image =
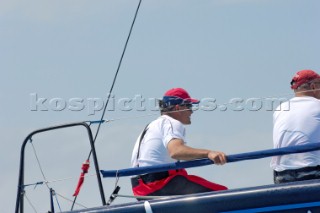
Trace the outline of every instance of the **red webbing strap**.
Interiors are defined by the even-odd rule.
[[[78,183],[75,191],[73,195],[73,196],[77,196],[79,193],[82,185],[84,181],[85,175],[87,172],[88,174],[88,170],[90,166],[90,164],[89,160],[86,160],[82,165],[82,173],[80,175]]]

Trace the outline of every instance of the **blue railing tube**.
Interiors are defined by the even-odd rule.
[[[204,166],[214,164],[214,162],[207,158],[202,158],[204,159],[200,159],[188,161],[179,161],[174,163],[164,164],[153,166],[140,167],[136,168],[132,168],[117,170],[100,170],[101,174],[105,177],[118,177],[138,175],[148,173],[165,171],[173,169],[178,169],[196,167]],[[312,143],[314,144],[301,145],[289,147],[273,149],[270,149],[258,151],[244,153],[229,155],[227,155],[227,161],[228,163],[241,161],[246,160],[258,159],[263,158],[274,156],[284,155],[298,153],[308,152],[313,151],[320,150],[320,143]]]

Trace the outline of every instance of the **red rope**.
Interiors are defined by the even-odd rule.
[[[88,173],[88,170],[90,166],[90,164],[89,160],[86,160],[82,165],[82,173],[80,175],[78,183],[75,191],[73,195],[73,196],[77,196],[79,193],[83,183],[84,182],[85,174]]]

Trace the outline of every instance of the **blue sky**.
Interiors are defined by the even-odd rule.
[[[173,87],[184,87],[193,96],[200,99],[213,98],[218,107],[212,111],[198,110],[192,116],[192,125],[187,127],[188,142],[191,146],[223,151],[232,154],[272,148],[272,111],[268,110],[266,97],[279,98],[292,98],[289,83],[294,73],[302,69],[311,69],[320,72],[319,57],[319,12],[320,2],[315,0],[304,1],[300,0],[204,0],[200,1],[184,0],[144,0],[142,4],[113,92],[116,110],[107,112],[105,119],[120,119],[103,125],[97,141],[97,150],[101,169],[119,169],[129,167],[131,151],[136,138],[145,125],[158,115],[144,116],[154,112],[148,100],[161,97],[165,91]],[[3,0],[0,4],[0,94],[1,101],[0,120],[2,140],[1,158],[2,166],[1,185],[0,206],[3,212],[12,212],[14,208],[18,176],[19,154],[23,139],[33,130],[59,124],[87,120],[98,120],[101,116],[101,110],[92,114],[93,100],[105,101],[112,82],[138,1],[121,0],[87,1],[82,0],[54,1],[31,1]],[[89,148],[84,134],[77,129],[36,137],[34,143],[48,180],[71,177],[75,179],[52,184],[57,191],[70,198],[75,187],[81,164],[86,158]],[[272,183],[272,172],[269,166],[270,158],[254,161],[249,161],[222,166],[211,166],[191,169],[188,171],[232,188],[247,187]],[[86,181],[78,201],[88,207],[100,205],[94,178],[90,177]],[[48,210],[47,188],[39,185],[36,189],[31,188],[26,191],[40,213]],[[27,149],[26,181],[33,183],[43,179],[36,164],[30,144]],[[145,111],[140,111],[133,105],[131,111],[124,111],[121,99],[132,99],[139,95],[147,100]],[[243,99],[243,111],[235,111],[229,103],[226,110],[219,107],[235,98]],[[83,100],[83,110],[70,110],[70,101],[76,98]],[[121,194],[131,194],[128,178],[120,180]],[[107,197],[112,191],[114,180],[103,179]],[[47,98],[46,106],[40,106],[35,110],[34,94],[39,98]],[[252,98],[263,104],[260,110],[252,110],[249,105]],[[62,111],[55,110],[54,99],[67,105]],[[61,203],[63,210],[68,210],[70,203]],[[133,201],[119,198],[116,203]],[[30,206],[26,203],[27,212],[33,212]]]

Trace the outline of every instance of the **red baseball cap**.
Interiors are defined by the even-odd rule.
[[[182,88],[173,88],[169,90],[164,94],[163,101],[164,102],[169,105],[186,104],[198,104],[200,101],[196,99],[190,97],[189,93],[184,89]]]
[[[315,79],[316,79],[320,78],[320,75],[315,72],[316,71],[310,70],[301,70],[296,73],[291,82],[291,87],[292,89],[296,89],[300,86],[305,83],[307,83]]]

